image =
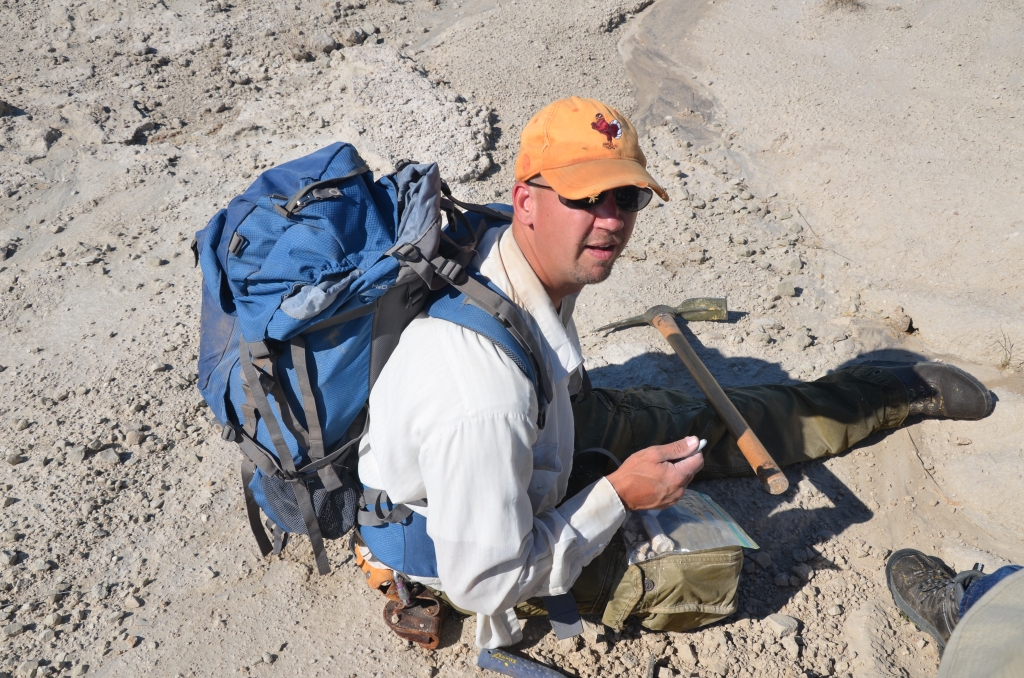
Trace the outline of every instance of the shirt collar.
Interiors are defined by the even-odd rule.
[[[527,320],[538,332],[538,339],[549,354],[546,359],[554,383],[559,383],[568,375],[578,370],[583,361],[579,340],[572,317],[577,295],[570,295],[563,299],[559,310],[555,309],[553,303],[533,270],[514,237],[511,226],[493,229],[484,236],[479,250],[482,261],[479,270],[510,298],[516,306],[528,314]]]

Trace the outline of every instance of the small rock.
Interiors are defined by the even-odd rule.
[[[791,554],[794,560],[798,563],[802,563],[808,561],[808,555],[806,549],[802,548],[794,549]]]
[[[276,659],[276,655],[269,653],[264,653],[262,656],[263,662],[267,664],[273,664]]]
[[[79,463],[85,460],[87,452],[87,447],[83,445],[79,445],[67,453],[67,461]]]
[[[827,609],[826,613],[830,616],[840,616],[843,611],[841,607],[837,605],[833,605]]]
[[[786,346],[791,350],[800,351],[804,350],[813,344],[813,340],[806,334],[802,332],[795,334],[786,341]]]
[[[685,643],[677,647],[678,655],[685,664],[692,665],[696,664],[698,660],[698,656],[694,646],[690,643]]]
[[[791,219],[793,215],[789,212],[784,212],[778,216],[779,221],[780,220],[786,220]]]
[[[14,637],[19,635],[25,630],[22,624],[17,623],[13,623],[4,627],[2,631],[5,637]]]
[[[131,55],[140,57],[146,55],[149,51],[149,45],[144,42],[140,41],[134,43],[129,46],[128,50]]]
[[[972,444],[972,440],[968,438],[964,437],[957,437],[955,440],[955,445],[960,446],[967,446]]]
[[[131,430],[126,433],[125,444],[127,446],[137,446],[142,444],[145,440],[146,436],[143,432],[135,430]]]
[[[17,564],[19,557],[17,553],[8,550],[0,551],[0,565],[9,567]]]
[[[785,573],[779,573],[773,578],[773,582],[776,586],[781,587],[786,587],[790,585],[789,576]]]
[[[97,455],[97,459],[109,464],[121,464],[121,457],[113,448],[109,447],[104,449]]]
[[[740,193],[740,198],[745,201],[753,200],[754,196],[748,191],[744,191]]]
[[[263,657],[260,655],[254,655],[248,660],[248,664],[252,666],[253,665],[257,665],[263,662]]]
[[[794,271],[799,271],[803,267],[803,263],[799,256],[786,257],[782,262],[782,265],[785,270]]]
[[[53,394],[53,399],[59,402],[63,402],[69,397],[70,393],[67,391],[60,391]]]
[[[106,446],[106,442],[99,438],[95,438],[87,444],[87,448],[93,452],[97,452],[102,449]]]
[[[704,199],[696,197],[691,201],[691,206],[696,209],[703,209],[706,207],[706,203]]]
[[[15,109],[14,106],[3,100],[0,100],[0,116],[5,116],[13,113]]]
[[[57,638],[55,632],[51,629],[44,629],[38,636],[38,640],[42,643],[48,643],[53,641]]]
[[[14,430],[20,432],[30,427],[30,423],[26,418],[20,418],[14,422]]]
[[[86,674],[89,670],[89,666],[85,664],[77,664],[71,671],[71,677],[77,678]]]
[[[291,51],[291,55],[292,59],[299,62],[306,62],[313,61],[314,57],[312,53],[308,50],[301,48],[297,48]]]
[[[362,44],[368,36],[361,28],[350,28],[342,33],[341,40],[345,46],[352,46]]]
[[[887,321],[890,326],[897,332],[902,333],[913,333],[914,329],[913,323],[911,317],[903,311],[902,307],[897,307],[897,309],[889,314]]]
[[[632,669],[638,666],[639,662],[633,654],[627,652],[622,654],[621,659],[622,664],[628,669]]]
[[[771,566],[772,562],[770,555],[763,551],[757,551],[750,556],[762,569],[767,569]]]
[[[99,528],[92,532],[92,536],[99,538],[103,538],[109,536],[109,532],[103,529]]]
[[[107,623],[117,623],[128,614],[123,611],[116,611],[107,615],[106,618]]]
[[[765,625],[779,638],[784,638],[790,636],[796,635],[799,628],[799,621],[791,616],[775,613],[765,618]]]
[[[803,581],[809,581],[813,573],[813,568],[805,563],[795,565],[791,571]]]
[[[776,293],[781,297],[797,297],[797,292],[796,287],[791,283],[783,281],[776,286]]]
[[[18,502],[18,499],[10,496],[5,496],[2,503],[3,508],[6,508]]]
[[[337,49],[338,45],[332,37],[326,33],[319,33],[312,39],[312,46],[318,51],[327,54]]]
[[[920,638],[915,644],[918,650],[922,650],[926,647],[928,643],[925,639],[921,638]]]
[[[43,559],[35,559],[29,563],[28,568],[33,571],[38,572],[47,572],[52,568],[52,564],[50,562]]]
[[[734,248],[735,254],[739,257],[749,257],[754,256],[758,251],[746,245],[742,245]]]
[[[44,624],[48,627],[55,627],[61,625],[63,621],[63,617],[61,614],[54,612],[44,618]]]
[[[798,659],[800,652],[800,646],[795,637],[791,636],[782,639],[781,642],[782,647],[786,650],[787,654],[793,659]]]
[[[136,609],[141,607],[145,604],[143,600],[137,596],[133,595],[129,595],[125,600],[125,607],[127,608]]]
[[[129,648],[133,648],[137,646],[141,641],[141,637],[129,635],[124,642]]]
[[[218,577],[219,573],[213,570],[211,567],[207,566],[203,571],[204,576],[208,579],[212,579]]]
[[[25,462],[29,459],[26,457],[18,453],[12,453],[6,457],[6,462],[11,466],[16,466]]]
[[[151,373],[157,373],[166,371],[170,369],[170,366],[164,363],[154,362],[148,368]]]
[[[166,262],[161,257],[157,256],[147,257],[147,263],[150,267],[157,268],[163,266]]]
[[[87,387],[82,386],[75,389],[75,393],[79,396],[83,396],[88,394],[90,389]]]

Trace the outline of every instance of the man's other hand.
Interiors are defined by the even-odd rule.
[[[703,454],[699,450],[699,440],[691,436],[662,446],[654,446],[638,451],[626,459],[618,469],[607,477],[627,510],[662,509],[672,505],[680,499],[688,485],[703,466]]]

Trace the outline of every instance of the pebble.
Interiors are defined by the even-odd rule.
[[[96,456],[98,460],[111,464],[120,464],[121,460],[120,455],[112,448],[109,447],[104,449]]]
[[[26,457],[18,453],[12,453],[6,457],[6,462],[12,466],[16,466],[25,462],[29,459]]]
[[[18,563],[19,558],[17,553],[8,550],[0,551],[0,565],[7,566],[12,566]]]
[[[30,423],[26,418],[21,418],[16,420],[14,424],[14,430],[20,432],[30,427]]]
[[[276,656],[270,653],[265,653],[261,656],[265,664],[272,664],[276,660]]]
[[[23,625],[17,623],[13,623],[8,625],[4,627],[2,631],[5,637],[14,637],[19,635],[25,630]]]
[[[800,646],[795,637],[791,636],[782,639],[781,644],[789,656],[793,659],[798,659],[800,652]]]
[[[754,320],[754,324],[758,325],[767,330],[777,330],[782,329],[783,326],[775,319],[768,317],[764,317]]]
[[[55,627],[61,625],[63,621],[63,616],[60,614],[55,612],[45,617],[43,622],[45,626],[51,627]]]
[[[38,639],[41,643],[48,643],[53,641],[57,638],[55,632],[51,629],[45,629],[39,634]]]
[[[16,503],[17,503],[18,499],[10,496],[5,496],[2,503],[3,508],[6,508]]]
[[[133,595],[129,595],[125,600],[125,607],[127,608],[136,609],[141,607],[144,605],[144,601],[140,597]]]
[[[734,251],[738,257],[749,257],[754,256],[758,251],[746,245],[743,245],[738,247],[734,248]]]
[[[50,562],[43,559],[35,559],[29,563],[28,568],[33,571],[38,572],[47,572],[52,568],[52,564]]]
[[[320,32],[312,40],[312,46],[318,51],[327,54],[337,49],[338,45],[332,37],[326,33]]]
[[[143,56],[147,54],[149,50],[149,45],[145,42],[140,41],[131,44],[128,49],[129,53],[134,56]]]
[[[790,585],[789,576],[785,573],[776,574],[773,580],[774,584],[779,587],[786,587]]]
[[[137,446],[142,444],[145,440],[146,436],[143,432],[135,430],[131,430],[126,433],[125,444],[127,446]]]
[[[157,268],[165,264],[166,263],[161,257],[157,256],[147,257],[147,263],[150,267]]]
[[[638,666],[638,661],[634,655],[628,652],[621,655],[621,661],[628,669],[632,669]]]
[[[793,257],[788,257],[783,260],[782,265],[785,270],[794,271],[798,271],[802,269],[803,263],[799,256],[791,256]]]
[[[843,611],[841,607],[837,605],[833,605],[827,609],[826,613],[830,616],[837,616],[841,615]]]
[[[141,641],[141,637],[129,635],[124,642],[129,648],[133,648],[137,646]]]
[[[775,293],[782,297],[797,297],[797,289],[791,282],[779,282],[775,289]]]
[[[87,453],[87,448],[83,445],[79,445],[67,453],[67,460],[73,462],[79,463],[84,461]]]
[[[797,333],[788,339],[786,343],[788,348],[799,351],[804,350],[813,344],[813,340],[805,333]]]
[[[77,664],[71,671],[71,676],[75,678],[85,675],[88,671],[89,668],[88,665],[82,664]]]
[[[699,198],[694,198],[691,202],[691,206],[696,209],[703,209],[706,207],[706,203],[704,199],[697,197]]]
[[[170,369],[170,366],[164,363],[159,362],[155,362],[150,364],[148,369],[152,373],[157,373],[166,371]]]
[[[809,581],[813,573],[813,568],[805,563],[797,564],[792,568],[792,572],[804,581]]]
[[[784,614],[774,613],[765,618],[765,625],[779,638],[784,638],[790,636],[796,635],[799,628],[799,621],[795,618]]]
[[[683,662],[689,665],[693,665],[697,663],[698,659],[697,653],[694,647],[691,643],[685,643],[677,646],[678,651],[678,655]]]
[[[106,621],[109,623],[117,623],[128,614],[123,611],[116,611],[111,613],[106,616]]]
[[[764,569],[768,569],[772,565],[772,560],[769,554],[763,551],[757,551],[750,556],[758,565]]]
[[[748,191],[744,191],[740,193],[740,198],[745,201],[753,200],[754,196]]]
[[[786,220],[791,219],[793,215],[789,212],[785,212],[781,214],[780,214],[778,218],[780,220]]]
[[[75,389],[75,391],[76,395],[81,396],[87,395],[88,394],[90,389],[87,387],[82,386]]]

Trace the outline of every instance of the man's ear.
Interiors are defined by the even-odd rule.
[[[532,228],[534,220],[535,204],[529,187],[524,182],[516,182],[512,190],[512,205],[516,219],[519,223]]]

